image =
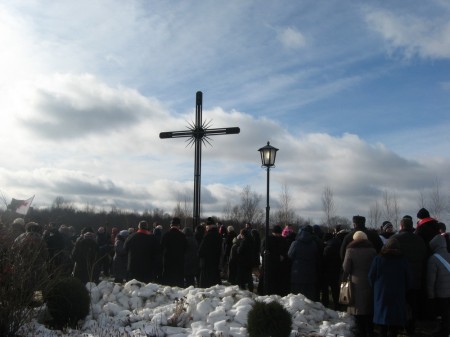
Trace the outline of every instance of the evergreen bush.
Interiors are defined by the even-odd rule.
[[[72,277],[68,277],[62,279],[53,286],[44,296],[44,300],[47,305],[48,310],[52,318],[51,325],[56,328],[61,329],[67,327],[76,328],[78,321],[85,318],[88,315],[90,307],[90,295],[84,284],[76,278]]]
[[[256,301],[252,308],[248,313],[247,330],[250,337],[289,337],[292,329],[292,318],[290,313],[278,302],[274,301],[267,303]]]

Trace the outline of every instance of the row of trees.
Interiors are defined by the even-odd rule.
[[[82,210],[76,209],[73,204],[61,196],[57,196],[49,209],[37,210],[31,209],[28,217],[43,224],[51,222],[62,223],[76,227],[77,229],[81,226],[116,226],[120,228],[134,227],[142,218],[151,223],[157,223],[167,228],[173,216],[179,217],[185,226],[192,225],[192,206],[190,200],[178,201],[171,213],[157,208],[140,213],[136,211],[125,211],[113,206],[109,211],[103,210],[97,211],[95,206],[87,204]],[[261,229],[265,225],[265,210],[262,204],[263,195],[254,192],[248,184],[241,190],[239,203],[233,204],[229,201],[223,209],[222,216],[216,219],[227,225],[231,224],[243,227],[248,221]],[[381,197],[368,207],[367,218],[367,226],[376,228],[385,220],[391,221],[397,228],[401,217],[398,198],[395,193],[384,190]],[[283,185],[279,198],[276,203],[277,208],[270,212],[270,224],[292,224],[298,227],[307,224],[313,224],[312,219],[306,219],[298,215],[294,208],[291,194],[287,185]],[[437,178],[431,192],[418,191],[417,204],[418,209],[426,207],[434,217],[440,220],[450,212],[450,198],[443,193],[440,182]],[[329,186],[325,186],[322,192],[321,199],[323,216],[319,224],[332,230],[337,224],[351,226],[351,220],[345,217],[339,216],[333,189]],[[12,221],[13,215],[3,211],[2,218],[3,222]],[[2,201],[6,204],[4,196]]]

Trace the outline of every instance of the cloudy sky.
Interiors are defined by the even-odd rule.
[[[427,197],[437,182],[443,195],[450,195],[450,2],[443,0],[363,3],[355,1],[193,1],[83,0],[75,1],[5,0],[0,3],[0,149],[0,191],[5,198],[25,199],[35,194],[34,207],[46,207],[59,195],[81,207],[88,204],[99,209],[119,208],[137,210],[160,208],[171,213],[176,203],[192,200],[194,149],[183,139],[158,139],[161,131],[185,130],[194,120],[196,91],[203,91],[203,119],[214,128],[237,126],[242,130],[239,135],[215,136],[203,151],[202,176],[202,207],[204,216],[221,215],[226,203],[237,204],[243,187],[249,186],[265,200],[266,176],[257,150],[268,142],[279,149],[276,166],[271,172],[271,210],[276,211],[283,186],[287,186],[297,215],[319,221],[323,215],[321,197],[325,186],[333,190],[337,213],[342,216],[367,213],[386,191],[397,198],[401,214],[418,212],[420,192]]]

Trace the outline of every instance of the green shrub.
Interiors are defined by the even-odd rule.
[[[252,308],[248,314],[247,330],[250,337],[289,337],[292,329],[292,318],[290,313],[279,303],[274,301],[267,303],[256,301]]]
[[[44,301],[46,302],[48,310],[52,318],[51,325],[56,328],[61,329],[67,327],[76,328],[78,321],[85,318],[88,315],[90,306],[90,296],[88,291],[82,282],[76,278],[69,277],[59,280],[44,296]]]

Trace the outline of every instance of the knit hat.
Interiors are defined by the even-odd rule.
[[[387,231],[388,228],[391,228],[392,230],[393,226],[392,223],[388,221],[384,221],[382,225],[382,230],[383,232]]]
[[[430,216],[430,214],[428,210],[424,208],[421,208],[417,214],[417,218],[419,219],[423,219],[431,217]]]
[[[208,225],[215,225],[215,223],[212,217],[208,217],[206,223]]]
[[[368,238],[366,234],[362,231],[356,231],[353,235],[353,240],[367,240]]]

